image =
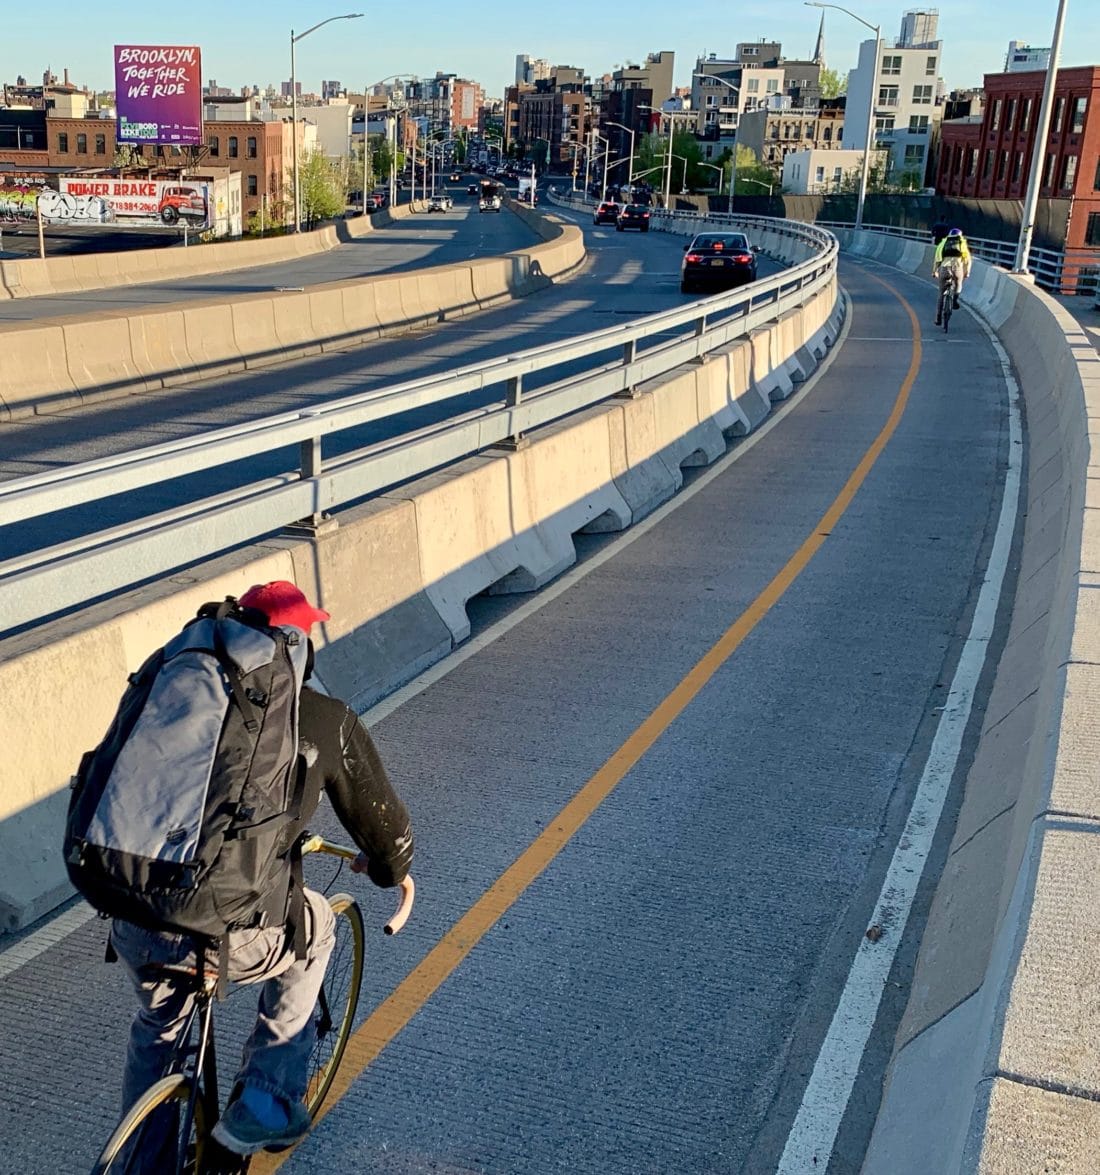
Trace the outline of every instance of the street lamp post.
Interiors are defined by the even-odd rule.
[[[635,131],[623,124],[606,119],[605,125],[614,126],[625,131],[629,134],[630,138],[628,177],[627,183],[630,184],[633,177],[633,165],[635,138]]]
[[[769,198],[773,193],[773,185],[769,183],[751,178],[752,177],[743,177],[741,182],[754,183],[767,188]]]
[[[724,178],[724,169],[721,165],[710,164],[700,160],[698,165],[712,169],[717,171],[719,176],[718,183],[718,189],[717,194],[720,199],[721,194],[721,190]]]
[[[1024,204],[1016,257],[1013,272],[1019,274],[1027,273],[1035,216],[1042,179],[1042,171],[1048,135],[1067,4],[1067,0],[1059,0],[1058,8],[1036,131],[1032,162]]]
[[[833,9],[843,12],[875,33],[875,44],[872,70],[870,79],[867,121],[867,134],[862,166],[854,230],[859,231],[862,227],[869,175],[871,154],[874,136],[875,99],[880,65],[881,43],[881,29],[879,25],[873,25],[848,9],[836,4],[819,2],[819,0],[804,0],[805,5],[823,9]]]
[[[732,213],[734,209],[734,201],[737,173],[737,153],[738,145],[740,88],[722,78],[715,75],[695,72],[692,76],[710,81],[717,82],[733,91],[738,100],[738,115],[734,130],[734,141],[731,154],[731,174],[727,212]]]
[[[369,100],[371,91],[376,87],[386,82],[403,76],[410,71],[401,71],[384,77],[364,88],[364,132],[363,149],[364,153],[363,164],[363,214],[367,215],[367,188],[369,141]],[[391,159],[391,192],[390,199],[391,205],[396,202],[393,189],[395,185],[394,168],[396,151]],[[387,105],[387,118],[390,109]]]
[[[298,142],[295,47],[296,43],[328,23],[338,20],[362,18],[363,13],[350,13],[327,18],[296,35],[291,28],[290,35],[292,122],[293,182],[294,216],[294,233],[300,232],[300,196]]]

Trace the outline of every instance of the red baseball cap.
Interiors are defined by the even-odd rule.
[[[268,583],[251,587],[239,600],[240,606],[258,610],[266,615],[270,624],[277,626],[292,625],[308,634],[314,623],[330,620],[330,613],[314,607],[296,585],[288,581],[273,581]]]

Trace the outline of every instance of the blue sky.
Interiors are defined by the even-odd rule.
[[[12,82],[19,73],[36,82],[48,64],[59,77],[66,66],[74,83],[112,89],[111,51],[114,43],[200,44],[204,77],[230,87],[279,81],[289,77],[288,33],[340,12],[364,10],[365,18],[329,25],[298,44],[298,76],[306,90],[319,90],[321,78],[334,78],[355,89],[396,71],[430,75],[438,69],[479,80],[494,97],[513,79],[515,54],[524,52],[598,75],[628,61],[641,62],[647,52],[671,48],[676,54],[676,85],[687,85],[693,61],[703,51],[732,56],[736,41],[779,39],[788,57],[811,53],[821,12],[794,0],[768,0],[768,4],[735,6],[727,0],[698,0],[687,6],[647,0],[601,4],[588,0],[514,0],[486,5],[476,0],[419,0],[398,4],[269,0],[260,5],[192,0],[182,4],[139,4],[134,0],[98,0],[94,3],[64,5],[48,18],[34,4],[6,5],[0,38],[0,78]],[[982,73],[1000,71],[1010,38],[1045,47],[1050,42],[1058,3],[1051,0],[952,0],[939,6],[944,78],[950,88],[981,83]],[[1100,29],[1095,0],[1069,0],[1062,65],[1100,64]],[[826,11],[826,63],[844,72],[854,64],[858,42],[871,34],[842,12]],[[876,0],[848,0],[846,6],[882,28],[884,37],[897,37],[903,12],[916,4],[894,4]]]

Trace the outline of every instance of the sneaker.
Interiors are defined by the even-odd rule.
[[[310,1117],[303,1103],[295,1103],[290,1109],[288,1122],[283,1126],[274,1128],[261,1123],[238,1098],[229,1104],[212,1131],[212,1137],[227,1150],[239,1155],[250,1155],[264,1149],[281,1150],[288,1149],[308,1133],[311,1125]]]

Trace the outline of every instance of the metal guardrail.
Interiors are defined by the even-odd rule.
[[[278,531],[297,520],[317,520],[328,511],[500,444],[514,444],[524,433],[616,396],[633,395],[636,386],[725,345],[809,298],[831,281],[837,262],[838,240],[825,230],[793,222],[767,221],[769,231],[792,237],[817,250],[811,258],[772,278],[629,323],[449,372],[349,396],[324,404],[56,470],[0,482],[0,549],[4,528],[206,470],[297,445],[301,454],[299,469],[0,562],[0,633],[20,628]],[[325,439],[369,422],[499,388],[494,400],[470,411],[459,404],[448,419],[330,458],[323,453]],[[589,359],[582,372],[554,380],[555,368]],[[541,373],[552,382],[525,392],[524,380]]]

